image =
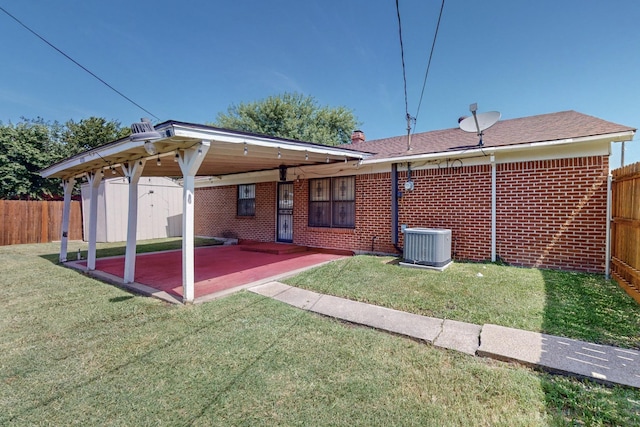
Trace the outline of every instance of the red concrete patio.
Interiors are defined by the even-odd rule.
[[[254,243],[240,245],[200,247],[195,249],[195,302],[203,302],[251,286],[284,277],[321,264],[343,258],[347,254],[321,253],[295,245],[272,243]],[[140,292],[174,302],[181,302],[183,294],[182,283],[182,255],[180,250],[140,254],[136,255],[135,283],[125,286]],[[122,286],[124,273],[124,256],[97,259],[95,275]],[[86,261],[67,263],[73,267],[86,269]]]

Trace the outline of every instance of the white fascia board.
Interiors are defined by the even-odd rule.
[[[614,142],[629,141],[634,135],[634,131],[626,131],[613,134],[563,139],[559,140],[538,142],[522,144],[493,147],[489,146],[478,147],[473,149],[423,154],[410,156],[402,156],[367,160],[363,159],[363,165],[382,163],[403,163],[427,160],[435,160],[445,158],[456,158],[475,157],[480,155],[511,152],[527,150],[539,148],[598,141],[608,142]]]
[[[108,157],[132,149],[139,148],[144,144],[138,141],[131,141],[127,138],[119,142],[111,143],[106,146],[96,148],[87,152],[82,153],[42,170],[40,173],[45,178],[72,167],[79,166],[88,161],[93,161]]]
[[[314,153],[335,156],[345,156],[353,158],[361,159],[371,154],[328,146],[320,146],[313,144],[307,144],[300,142],[281,140],[253,135],[245,135],[222,131],[217,129],[197,129],[178,124],[173,124],[173,131],[176,136],[197,139],[206,139],[219,142],[238,144],[243,144],[273,148],[279,148],[295,151]]]

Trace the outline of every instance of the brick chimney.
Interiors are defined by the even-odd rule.
[[[358,143],[365,142],[365,134],[360,130],[356,130],[352,133],[351,138],[351,143],[353,144]]]

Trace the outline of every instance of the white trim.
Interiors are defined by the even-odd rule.
[[[479,147],[467,150],[461,150],[449,152],[441,152],[404,156],[390,157],[375,159],[364,159],[362,163],[365,165],[383,163],[401,163],[412,162],[423,160],[435,160],[445,158],[461,158],[482,156],[488,153],[503,153],[536,149],[546,147],[552,147],[563,146],[569,144],[580,144],[590,142],[602,142],[607,144],[612,141],[619,141],[628,140],[633,137],[634,133],[630,131],[611,134],[576,138],[571,138],[559,140],[510,145],[494,147]]]
[[[143,147],[143,144],[139,142],[132,142],[127,139],[119,142],[116,142],[102,148],[97,148],[70,158],[43,170],[40,173],[42,177],[46,178],[72,167],[79,166],[89,161],[93,161],[102,160],[103,157],[107,157],[121,153],[124,151]],[[83,174],[83,172],[81,172],[74,176],[79,176]],[[106,164],[104,168],[109,167]],[[146,153],[143,157],[147,157]]]
[[[68,239],[68,233],[70,220],[71,198],[73,189],[75,185],[75,178],[70,178],[70,179],[62,181],[64,195],[63,210],[61,240],[61,246],[59,260],[61,263],[67,261]]]
[[[293,141],[271,138],[264,136],[244,134],[237,134],[233,132],[216,129],[196,129],[180,124],[175,123],[172,125],[175,136],[187,138],[200,139],[204,139],[219,142],[235,144],[243,144],[272,148],[280,148],[288,150],[313,153],[334,156],[346,156],[352,158],[362,159],[369,154],[348,149],[333,147],[335,146],[325,146],[297,141]],[[159,130],[164,129],[161,126]]]
[[[194,186],[195,176],[205,157],[210,147],[211,142],[207,140],[203,140],[196,146],[184,151],[181,157],[178,159],[180,167],[183,173],[183,206],[182,229],[182,272],[183,302],[193,302],[195,297],[194,286],[194,281],[195,277],[194,270],[194,224],[195,214],[194,210],[195,200],[195,195]]]
[[[598,156],[606,156],[610,154],[609,142],[602,140],[594,140],[575,144],[568,143],[555,145],[545,145],[534,148],[530,147],[514,146],[509,150],[495,151],[494,147],[489,147],[471,152],[465,152],[465,156],[457,156],[453,153],[439,153],[428,158],[420,155],[421,159],[411,161],[411,170],[437,169],[441,167],[447,167],[447,159],[452,164],[460,160],[463,166],[491,165],[490,156],[494,156],[496,164],[512,163]],[[378,173],[388,173],[391,167],[390,163],[379,161],[369,161],[365,159],[361,162],[356,161],[341,162],[326,164],[288,167],[287,172],[287,180],[294,181],[298,178],[307,179],[337,176],[360,175]],[[253,172],[221,176],[203,177],[197,177],[195,187],[198,188],[279,181],[279,173],[276,169],[267,171]],[[398,171],[406,171],[407,158],[398,164]]]
[[[147,160],[141,160],[132,162],[126,165],[122,165],[123,172],[128,182],[128,202],[127,235],[125,258],[125,263],[123,280],[125,284],[134,282],[135,276],[137,237],[138,201],[138,183]]]
[[[102,169],[88,174],[87,178],[90,185],[90,197],[89,220],[88,252],[87,257],[87,270],[90,271],[95,270],[96,260],[97,221],[98,214],[97,210],[99,189],[103,176]]]

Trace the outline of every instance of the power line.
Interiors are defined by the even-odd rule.
[[[422,101],[429,71],[434,51],[438,33],[442,15],[445,3],[445,0],[442,0],[441,6],[437,23],[432,44],[428,62],[424,77],[423,84],[419,101],[416,113],[416,121],[419,114]]]
[[[402,63],[402,68],[404,87],[405,110],[407,117],[409,117],[408,106],[407,86],[406,73],[406,69],[405,64],[403,43],[402,30],[400,13],[399,6],[399,0],[396,0],[396,7],[398,24],[401,55]]]
[[[83,70],[95,78],[107,87],[131,103],[159,121],[160,119],[155,115],[116,89],[94,73],[72,58],[70,56],[54,45],[42,36],[33,30],[10,13],[1,6],[0,5],[0,10],[10,17],[20,25],[37,37],[45,43],[71,61]]]

